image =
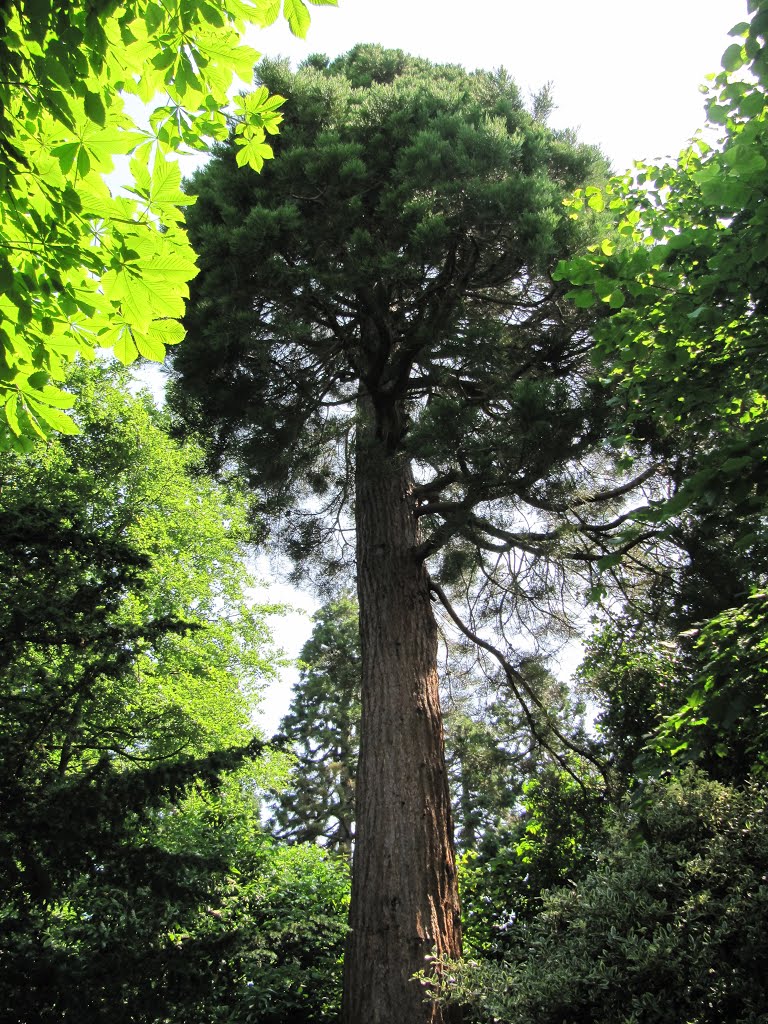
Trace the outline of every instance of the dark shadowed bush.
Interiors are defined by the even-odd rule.
[[[690,768],[678,777],[649,785],[639,811],[628,807],[614,816],[605,852],[599,856],[597,867],[578,884],[545,893],[541,914],[522,926],[523,934],[506,961],[453,964],[438,989],[439,998],[466,1005],[468,1022],[521,1024],[764,1024],[768,1016],[768,948],[764,940],[768,923],[768,823],[766,819],[766,790],[752,785],[740,791],[710,780]]]

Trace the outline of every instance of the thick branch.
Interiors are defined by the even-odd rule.
[[[563,514],[588,504],[595,504],[615,499],[626,494],[646,481],[657,472],[658,467],[654,464],[633,479],[616,487],[574,499],[567,503],[549,502],[545,499],[536,497],[528,493],[519,493],[520,497],[533,507],[555,514]]]

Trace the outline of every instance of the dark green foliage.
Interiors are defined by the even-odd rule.
[[[742,785],[749,777],[765,775],[765,717],[768,688],[765,664],[766,634],[765,592],[756,590],[745,603],[725,610],[679,635],[658,623],[651,629],[626,617],[604,625],[590,640],[578,676],[581,689],[599,708],[596,724],[600,748],[611,771],[613,795],[619,795],[641,778],[656,775],[672,762],[678,765],[692,761],[721,781]]]
[[[288,742],[298,759],[287,783],[276,793],[274,820],[277,835],[297,841],[319,841],[328,849],[349,854],[354,831],[354,795],[359,745],[360,699],[360,655],[357,603],[347,596],[324,604],[315,617],[315,627],[300,656],[301,674],[288,715],[280,723],[279,738]],[[549,718],[566,731],[577,735],[581,711],[568,698],[567,690],[540,663],[530,659],[521,664],[522,673],[547,710],[547,715],[538,709],[532,727],[512,695],[499,686],[497,698],[485,707],[477,696],[478,679],[460,679],[448,670],[443,679],[446,757],[450,780],[457,848],[462,851],[482,849],[484,857],[494,857],[500,827],[518,826],[525,783],[552,757],[551,751],[562,751],[563,743],[553,734]]]
[[[451,783],[457,850],[475,850],[481,837],[497,826],[500,818],[512,813],[515,806],[520,775],[535,743],[507,728],[511,719],[516,719],[514,704],[512,710],[500,703],[493,703],[482,715],[464,710],[461,706],[449,707],[445,714],[446,757]]]
[[[562,198],[585,176],[603,172],[600,156],[567,133],[553,132],[527,112],[507,73],[473,73],[363,45],[331,63],[315,57],[294,74],[285,63],[262,62],[259,80],[289,97],[293,117],[279,140],[278,158],[257,178],[237,172],[232,148],[224,148],[188,185],[199,197],[187,220],[202,262],[187,316],[189,338],[174,356],[170,400],[189,428],[206,438],[213,465],[239,465],[244,478],[276,509],[289,510],[308,497],[303,513],[284,516],[273,531],[297,559],[324,548],[334,566],[343,552],[328,546],[333,512],[348,508],[353,460],[354,406],[360,394],[371,393],[382,436],[392,452],[401,451],[423,468],[419,515],[425,532],[425,554],[452,542],[484,551],[521,546],[534,559],[567,543],[570,530],[547,531],[548,511],[556,516],[576,477],[587,491],[605,481],[600,462],[582,466],[582,457],[599,446],[603,401],[584,375],[588,317],[566,306],[546,273],[556,258],[584,242],[582,229],[562,215]],[[511,528],[513,510],[531,498],[540,527],[519,535]]]
[[[526,943],[524,924],[536,918],[540,912],[542,892],[582,877],[591,869],[604,838],[604,818],[608,809],[603,778],[586,773],[583,763],[573,759],[570,766],[574,775],[550,765],[541,767],[523,786],[518,796],[517,816],[485,835],[479,851],[470,851],[462,858],[460,878],[467,953],[496,959]]]
[[[645,773],[658,766],[648,755],[646,748],[655,730],[679,705],[686,695],[688,673],[674,635],[660,621],[654,624],[640,623],[626,615],[606,620],[588,640],[584,659],[577,672],[576,679],[580,690],[595,708],[596,743],[610,774],[610,796],[615,803],[633,786],[638,770],[637,760],[642,754]]]
[[[768,890],[765,885],[768,844],[765,791],[754,785],[739,793],[689,770],[679,778],[653,784],[639,813],[626,808],[612,817],[608,840],[595,868],[577,884],[544,894],[541,913],[522,929],[521,941],[503,964],[467,964],[452,968],[442,993],[468,1006],[467,1021],[513,1024],[677,1024],[684,1020],[693,1024],[763,1024],[768,996],[768,956],[763,938],[768,921]]]
[[[661,723],[651,745],[657,755],[696,762],[717,778],[737,783],[743,782],[752,774],[764,780],[768,766],[766,721],[768,709],[768,598],[765,592],[755,592],[742,606],[727,609],[683,637],[691,647],[686,658],[691,680],[683,703]]]
[[[0,769],[5,831],[2,868],[9,896],[20,906],[46,899],[76,871],[99,862],[112,816],[123,830],[127,816],[138,811],[148,786],[169,795],[174,770],[188,783],[191,775],[178,760],[248,742],[249,693],[270,666],[258,650],[243,651],[242,642],[268,643],[262,612],[246,609],[244,589],[250,584],[237,534],[242,522],[242,509],[208,481],[190,478],[188,470],[195,453],[170,444],[147,401],[125,398],[116,385],[123,381],[102,371],[80,376],[82,434],[40,445],[27,456],[7,455],[3,468],[0,513],[5,538],[0,557]],[[121,781],[130,766],[146,768],[132,796]],[[209,578],[207,559],[219,562],[218,579]],[[160,781],[165,770],[172,772],[167,785]]]
[[[298,1020],[326,1020],[336,999],[333,979],[343,937],[344,871],[325,865],[319,853],[283,853],[259,829],[258,785],[275,785],[274,771],[251,763],[264,744],[252,738],[249,720],[259,680],[271,671],[264,609],[248,606],[244,540],[249,534],[243,501],[200,474],[196,449],[173,444],[148,400],[125,397],[123,375],[90,371],[79,378],[81,434],[40,445],[25,457],[7,456],[3,466],[0,514],[5,531],[0,558],[0,885],[0,1014],[15,1021],[145,1022],[234,1019],[258,1001]],[[275,891],[295,885],[302,918],[291,918]],[[247,984],[269,968],[275,989]],[[217,923],[226,910],[234,923],[224,931]],[[212,795],[228,785],[228,800]]]
[[[2,916],[3,947],[0,1006],[21,1024],[76,1019],[88,1024],[159,1024],[166,1021],[217,1024],[243,1021],[330,1024],[337,1016],[348,882],[345,866],[328,860],[317,848],[278,846],[259,829],[259,805],[253,794],[253,766],[224,780],[220,794],[199,788],[154,814],[144,799],[140,815],[128,814],[121,829],[111,828],[101,838],[99,863],[89,871],[73,875],[70,884],[44,906],[33,908],[22,918]],[[146,794],[139,776],[132,791],[137,805]]]
[[[315,624],[312,634],[300,653],[300,676],[288,714],[282,720],[279,730],[298,759],[288,782],[277,795],[274,819],[278,834],[298,841],[320,841],[331,850],[350,855],[354,828],[355,800],[355,778],[359,746],[360,700],[360,648],[357,603],[347,596],[324,605],[314,617]]]

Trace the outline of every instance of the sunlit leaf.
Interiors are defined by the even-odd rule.
[[[308,9],[302,0],[283,0],[283,11],[292,33],[299,38],[305,38],[310,24],[310,17]]]

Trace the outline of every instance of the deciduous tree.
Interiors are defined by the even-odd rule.
[[[228,94],[236,76],[247,82],[258,54],[241,40],[246,24],[267,25],[279,16],[282,0],[102,0],[56,4],[48,0],[10,0],[0,6],[0,358],[0,449],[27,447],[52,430],[72,432],[76,424],[64,411],[73,403],[62,387],[67,364],[78,356],[92,360],[97,348],[111,348],[125,364],[141,357],[162,361],[166,346],[180,342],[184,333],[180,321],[196,261],[183,226],[183,208],[191,200],[180,191],[180,169],[172,157],[181,151],[206,151],[213,141],[227,137],[234,112],[238,113],[238,162],[258,170],[273,153],[265,138],[279,129],[281,98],[263,90],[230,102]],[[284,0],[284,12],[294,32],[304,36],[310,18],[303,0]],[[105,178],[121,157],[131,157],[123,189],[107,185]],[[136,99],[150,105],[148,128],[133,113]],[[334,6],[337,0],[308,0]]]
[[[233,892],[227,878],[241,866],[298,887],[294,874],[306,871],[307,885],[343,902],[345,883],[310,854],[280,854],[262,834],[248,843],[224,842],[252,827],[260,811],[253,780],[264,767],[230,780],[228,801],[211,796],[227,774],[261,752],[264,742],[254,741],[251,718],[262,682],[274,669],[265,608],[253,606],[247,542],[252,533],[243,494],[214,483],[201,472],[199,450],[172,441],[149,397],[127,395],[128,372],[77,370],[79,434],[41,442],[26,454],[6,453],[0,474],[0,877],[3,897],[0,903],[0,1013],[24,1024],[75,1017],[85,1021],[155,1021],[175,1012],[179,1019],[215,1020],[226,997],[232,1012],[248,1012],[265,994],[246,984],[258,965],[286,986],[319,956],[332,974],[344,928],[323,905],[302,910],[316,934],[297,957],[289,925],[281,938],[275,894],[257,898],[257,880]],[[331,980],[306,999],[290,993],[284,1001],[296,1012],[337,998]],[[226,973],[216,952],[224,944],[231,958]],[[221,819],[229,812],[227,828],[216,829],[216,808]],[[248,931],[245,907],[255,911]]]
[[[578,304],[600,310],[595,355],[601,374],[616,385],[617,430],[628,451],[639,444],[644,454],[649,446],[669,463],[676,486],[667,500],[640,511],[634,522],[662,521],[689,556],[689,587],[682,592],[681,618],[705,617],[742,600],[753,586],[762,586],[768,566],[763,482],[768,456],[768,380],[764,355],[768,346],[766,171],[768,164],[768,5],[762,0],[750,0],[751,20],[735,26],[718,75],[711,77],[706,107],[708,133],[693,140],[676,161],[662,164],[639,162],[633,172],[575,194],[566,201],[575,219],[606,209],[614,218],[615,235],[558,267],[555,276],[572,282],[571,296]]]
[[[716,1024],[724,1020],[758,1022],[764,1014],[768,963],[762,939],[768,911],[762,875],[768,848],[765,788],[752,784],[743,792],[717,783],[690,769],[680,777],[651,783],[644,806],[614,812],[599,862],[577,883],[544,892],[540,913],[523,929],[522,940],[505,962],[452,964],[442,993],[466,1006],[474,1022],[519,1024],[574,1024],[586,1020],[601,1024],[633,1020],[670,1024],[685,1020]]]
[[[615,217],[615,237],[561,264],[554,275],[572,282],[571,296],[579,305],[603,309],[595,330],[598,371],[616,384],[617,438],[629,451],[649,449],[668,463],[675,486],[667,499],[637,510],[627,522],[628,533],[659,523],[685,556],[669,575],[673,585],[655,593],[656,613],[661,607],[668,646],[656,655],[634,651],[635,666],[676,662],[678,711],[669,705],[669,686],[656,703],[670,718],[661,728],[658,748],[666,755],[693,756],[725,779],[742,779],[751,770],[762,770],[760,753],[765,690],[759,663],[766,641],[764,605],[768,566],[767,508],[764,481],[768,464],[768,320],[768,221],[766,214],[768,151],[768,3],[750,0],[750,20],[735,26],[718,75],[711,75],[706,104],[708,133],[695,139],[673,163],[638,163],[633,172],[567,199],[575,219],[607,208]],[[650,714],[647,725],[660,726],[658,714]],[[670,658],[679,630],[683,637]]]
[[[264,612],[249,603],[247,593],[253,582],[245,565],[245,505],[199,474],[192,476],[197,454],[170,441],[148,399],[123,396],[119,374],[80,373],[78,418],[83,434],[40,444],[26,455],[7,455],[1,472],[0,513],[4,541],[0,558],[0,706],[3,804],[6,838],[2,868],[9,893],[25,901],[27,875],[45,890],[47,873],[67,870],[63,846],[77,831],[72,822],[42,825],[34,807],[53,801],[57,786],[82,785],[133,767],[154,767],[249,742],[253,733],[249,722],[262,680],[273,671]],[[45,834],[36,835],[24,823],[30,814]]]

